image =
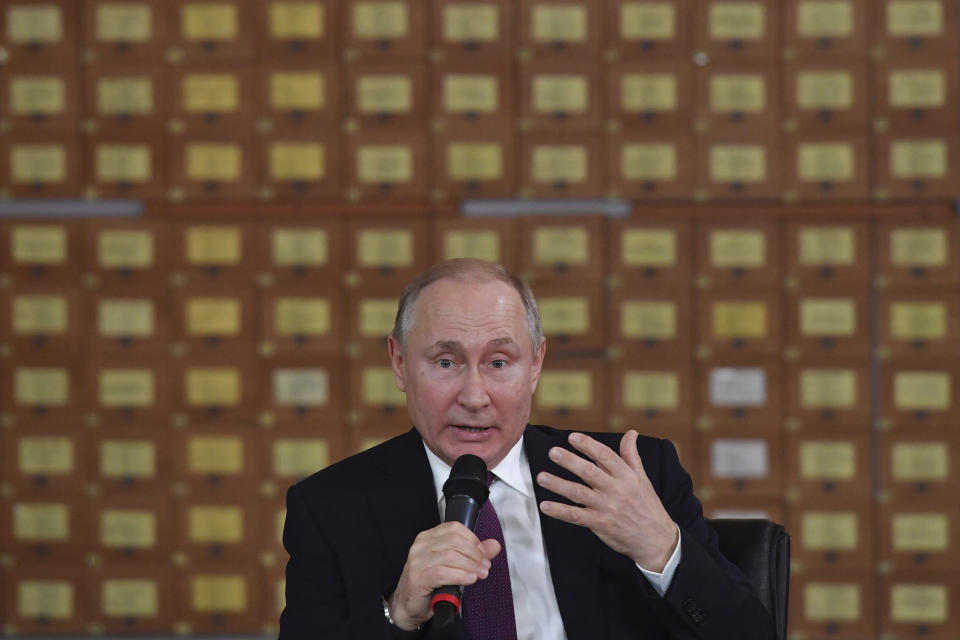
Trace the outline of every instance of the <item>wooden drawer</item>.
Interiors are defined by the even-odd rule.
[[[172,541],[174,531],[172,506],[169,492],[149,494],[141,493],[97,498],[89,507],[92,549],[99,559],[106,561],[107,566],[131,566],[146,562],[167,562],[173,548]]]
[[[801,567],[803,571],[850,569],[868,570],[874,567],[875,534],[873,527],[873,506],[871,501],[831,501],[809,497],[802,501],[793,503],[789,507],[789,522],[788,529],[791,533],[791,565]]]
[[[523,165],[520,174],[522,178],[521,195],[540,198],[594,198],[606,193],[608,186],[606,161],[608,157],[605,147],[606,139],[599,135],[586,135],[564,136],[540,134],[524,136],[521,143],[521,156]]]
[[[549,343],[551,351],[591,349],[600,350],[606,345],[604,314],[605,310],[602,288],[588,285],[576,286],[567,283],[561,284],[536,283],[533,287],[537,302],[544,335]]]
[[[256,342],[258,320],[255,314],[254,298],[255,292],[252,287],[237,286],[231,289],[204,283],[179,288],[172,294],[173,335],[183,346],[187,352],[199,355],[222,355],[242,351],[251,352]]]
[[[10,424],[28,426],[79,426],[87,406],[87,399],[83,391],[84,374],[77,358],[64,355],[39,354],[30,356],[20,355],[15,363],[8,360],[0,362],[0,401],[5,419]]]
[[[707,0],[697,16],[697,34],[695,46],[715,58],[740,59],[775,58],[778,35],[779,5],[772,0],[756,0],[749,2],[735,2],[728,0]]]
[[[957,403],[960,393],[957,387],[960,382],[960,377],[953,362],[940,359],[923,361],[888,360],[881,367],[880,386],[880,424],[885,427],[944,427],[954,424],[958,412]]]
[[[787,222],[786,227],[786,285],[788,289],[803,290],[810,286],[826,288],[843,287],[867,287],[871,273],[872,253],[869,224],[857,222],[827,223],[810,221],[806,222]]]
[[[84,419],[92,425],[116,425],[132,426],[146,424],[163,424],[169,416],[173,391],[168,367],[165,358],[153,356],[147,360],[145,352],[106,356],[98,355],[86,358],[85,394],[88,399],[90,412]]]
[[[633,356],[616,360],[609,366],[610,409],[609,426],[617,430],[636,428],[641,434],[673,437],[679,434],[692,434],[693,414],[693,379],[691,367],[688,363],[657,363]],[[689,464],[693,462],[693,448],[683,451]]]
[[[882,359],[893,357],[935,357],[942,354],[951,353],[960,346],[960,297],[946,291],[929,294],[886,292],[880,294],[877,317],[877,355]]]
[[[550,133],[554,135],[571,132],[596,132],[600,130],[603,115],[601,70],[597,63],[585,60],[546,59],[529,61],[520,68],[520,92],[518,113],[522,116],[521,127],[525,131]]]
[[[199,634],[224,635],[244,634],[258,628],[266,605],[263,593],[261,570],[255,567],[225,567],[222,563],[207,561],[192,565],[178,577],[177,587],[185,602],[175,628]]]
[[[621,284],[628,287],[636,285],[680,285],[688,288],[692,275],[691,238],[691,224],[685,220],[677,220],[671,214],[671,219],[644,222],[632,220],[611,220],[609,224],[609,234],[606,242],[610,256],[608,267],[613,285]]]
[[[625,60],[635,59],[658,58],[662,56],[687,56],[692,46],[695,7],[680,0],[670,0],[658,3],[646,3],[629,0],[613,0],[607,4],[604,40],[606,56],[615,54],[617,58]]]
[[[755,220],[743,222],[700,222],[696,231],[698,273],[696,279],[697,286],[705,289],[725,285],[742,285],[750,287],[779,285],[780,279],[780,261],[774,257],[781,255],[779,227],[775,222]]]
[[[264,126],[281,136],[297,135],[330,137],[345,106],[342,99],[343,82],[339,67],[331,61],[319,61],[282,58],[278,60],[269,59],[261,64],[256,75],[257,93],[261,98],[259,112],[265,120],[258,121],[258,126]],[[273,5],[286,4],[274,2]]]
[[[787,366],[785,391],[786,413],[785,426],[791,430],[798,431],[819,430],[823,432],[845,430],[866,432],[870,425],[871,416],[870,397],[870,375],[866,358],[835,358],[831,357],[810,361],[794,362]]]
[[[0,84],[6,97],[0,104],[0,115],[10,129],[22,135],[45,134],[68,134],[77,131],[80,117],[80,103],[78,97],[78,74],[66,72],[63,67],[55,64],[48,64],[41,67],[17,68],[6,65],[0,67]]]
[[[434,136],[435,159],[433,181],[434,189],[432,196],[439,200],[456,200],[464,198],[512,198],[516,192],[516,168],[515,137],[507,126],[482,133],[470,125],[457,127],[456,131],[446,130]]]
[[[65,60],[73,60],[77,54],[80,37],[79,31],[78,4],[69,0],[53,0],[49,2],[16,1],[8,2],[0,13],[0,42],[9,54],[11,63],[22,68],[35,68],[38,63],[55,63]]]
[[[423,220],[413,217],[396,217],[391,219],[383,218],[348,222],[345,240],[347,273],[344,280],[349,289],[384,285],[391,287],[397,298],[405,285],[429,265],[429,259],[426,225]]]
[[[869,31],[868,10],[872,8],[867,0],[843,0],[839,2],[826,3],[815,0],[797,0],[784,3],[783,11],[784,35],[784,45],[791,54],[799,56],[862,55],[866,53]]]
[[[343,42],[347,59],[364,58],[395,59],[401,56],[410,59],[423,57],[426,52],[426,21],[427,7],[413,0],[390,1],[362,0],[351,4],[345,9]]]
[[[175,60],[219,60],[227,61],[248,60],[254,53],[253,25],[254,7],[242,1],[210,2],[203,0],[175,0],[167,10],[170,19],[174,25],[171,29],[171,39],[175,50],[167,55]]]
[[[687,67],[680,67],[673,61],[645,60],[619,62],[610,66],[606,72],[607,114],[626,129],[639,129],[687,131],[692,123],[694,107],[692,70]]]
[[[467,60],[480,64],[493,59],[506,63],[514,53],[517,35],[513,3],[508,0],[488,0],[480,3],[462,0],[435,0],[433,4],[432,39],[432,55],[443,60]]]
[[[270,358],[265,369],[267,390],[264,400],[264,410],[259,417],[260,426],[275,427],[284,434],[288,429],[310,430],[318,423],[331,425],[330,430],[341,425],[347,408],[345,382],[343,374],[347,363],[339,356],[321,356],[311,355],[306,359],[292,355]]]
[[[605,235],[605,221],[598,217],[574,216],[532,216],[521,219],[520,226],[522,268],[524,276],[533,283],[548,282],[589,282],[599,284],[605,268],[603,246]]]
[[[714,135],[740,132],[750,134],[765,132],[772,135],[776,132],[780,119],[780,105],[777,99],[780,81],[777,68],[770,64],[752,63],[717,62],[694,70],[695,94],[698,98],[695,110],[697,131],[708,132]],[[713,5],[726,4],[714,1]]]
[[[822,132],[833,131],[848,135],[858,132],[865,132],[871,105],[870,87],[867,64],[860,62],[835,62],[829,59],[802,58],[785,64],[783,84],[783,116],[788,131],[799,131],[809,135]]]
[[[256,139],[249,135],[240,134],[235,137],[222,134],[217,135],[195,136],[174,139],[172,146],[170,176],[171,198],[175,203],[187,199],[223,199],[252,198],[257,195],[258,157],[256,150]]]
[[[260,502],[254,499],[238,500],[224,496],[207,498],[200,497],[174,501],[174,526],[173,542],[179,556],[177,561],[191,565],[199,563],[214,563],[222,567],[250,557],[260,549],[265,527],[258,508]]]
[[[380,127],[351,134],[346,141],[346,157],[348,165],[348,189],[347,196],[349,200],[380,200],[385,201],[397,199],[421,200],[426,197],[428,188],[427,139],[425,128],[408,127],[399,128]]]
[[[0,156],[7,171],[4,182],[5,186],[0,188],[0,194],[15,198],[34,199],[75,197],[79,195],[81,178],[79,165],[80,141],[78,137],[56,133],[36,131],[30,134],[10,134],[0,141]]]
[[[618,129],[610,132],[606,141],[609,158],[609,194],[615,197],[627,197],[637,201],[649,201],[686,199],[694,186],[696,176],[695,159],[695,141],[692,135],[679,132],[673,134],[654,131],[623,131]]]
[[[692,298],[690,290],[679,287],[654,287],[635,284],[613,290],[609,297],[608,320],[609,341],[618,351],[640,357],[655,357],[671,354],[677,355],[684,354],[689,356],[693,350],[693,319]]]
[[[173,226],[171,240],[174,245],[171,268],[175,270],[171,283],[176,287],[188,284],[194,284],[220,288],[225,283],[235,286],[252,282],[263,261],[262,246],[257,240],[261,232],[256,225],[241,223],[237,224],[205,222],[198,221],[194,223]]]
[[[937,501],[948,504],[953,498],[957,472],[957,462],[960,458],[960,438],[953,434],[937,429],[915,429],[908,431],[880,433],[877,453],[880,493],[881,497],[908,503],[912,501]]]
[[[712,289],[698,294],[696,303],[697,313],[700,320],[697,324],[697,357],[710,360],[727,355],[758,356],[774,356],[780,352],[782,338],[781,331],[781,305],[779,291],[739,291],[735,289]]]
[[[409,428],[411,421],[406,406],[406,395],[399,390],[391,368],[388,355],[384,352],[375,354],[364,354],[350,360],[350,410],[347,417],[351,428],[370,428],[381,429],[395,435]]]
[[[5,274],[24,285],[35,286],[57,285],[61,284],[76,285],[79,280],[78,265],[83,265],[87,257],[86,244],[83,237],[83,223],[39,221],[0,221],[0,237],[2,256],[0,263]]]
[[[119,63],[156,63],[161,61],[170,42],[170,30],[173,25],[167,15],[167,4],[161,0],[150,0],[135,2],[118,3],[105,0],[96,0],[83,4],[83,39],[85,50],[95,65]]]
[[[701,433],[698,439],[699,471],[700,492],[705,492],[711,495],[752,496],[775,498],[782,494],[784,479],[780,431],[771,429],[747,428],[724,435],[713,433]]]
[[[826,637],[841,640],[857,640],[874,637],[876,622],[875,584],[877,579],[872,571],[833,570],[808,572],[794,569],[791,576],[790,609],[795,613],[791,617],[790,627],[792,633],[805,634],[815,637]]]
[[[947,0],[884,0],[873,13],[873,26],[872,41],[881,48],[881,52],[892,59],[904,56],[914,56],[920,54],[956,55],[959,38],[953,26],[957,22],[959,10],[956,4]]]
[[[120,131],[132,131],[149,130],[161,140],[167,136],[164,128],[168,123],[174,102],[171,96],[171,84],[174,77],[168,69],[160,65],[134,64],[109,64],[88,65],[82,69],[83,81],[88,90],[83,93],[83,113],[86,118],[85,127],[108,134]]]
[[[197,424],[207,426],[253,424],[261,390],[260,377],[251,357],[244,354],[234,353],[185,358],[176,361],[172,366],[172,378],[174,386],[174,408],[178,413],[172,416],[176,425]]]
[[[374,129],[381,126],[392,128],[423,127],[427,120],[428,107],[427,96],[427,69],[425,64],[403,60],[375,60],[349,65],[344,76],[347,104],[347,114],[362,128]]]
[[[62,286],[16,286],[7,290],[0,300],[1,327],[6,337],[6,341],[18,356],[28,355],[79,354],[81,341],[89,333],[89,329],[81,292]]]
[[[880,288],[906,287],[912,290],[919,287],[952,286],[960,283],[960,260],[955,249],[957,245],[957,232],[955,226],[946,220],[903,219],[898,221],[878,223],[877,232],[878,245],[876,250],[878,275],[875,284]]]
[[[870,302],[868,294],[860,290],[825,290],[818,287],[799,294],[787,294],[786,299],[786,325],[785,356],[789,359],[811,358],[868,357],[871,349]]]
[[[936,503],[928,500],[921,502],[914,497],[906,501],[891,501],[880,504],[877,509],[877,556],[884,570],[915,570],[923,572],[942,571],[955,571],[960,565],[960,557],[956,552],[960,542],[960,512],[951,501]]]
[[[258,53],[264,60],[307,60],[332,59],[336,54],[341,36],[341,4],[334,0],[286,1],[271,0],[267,2],[258,3],[256,18],[257,22]]]
[[[567,59],[594,60],[599,56],[601,41],[601,4],[580,0],[520,0],[519,11],[520,46],[533,58],[563,57]]]
[[[917,126],[941,129],[955,130],[960,123],[958,108],[960,104],[960,62],[939,56],[930,56],[917,59],[884,61],[874,68],[873,84],[876,88],[875,127],[884,129],[888,127],[896,131],[904,131]]]
[[[871,474],[872,462],[870,437],[866,433],[845,435],[834,432],[806,432],[787,436],[785,447],[787,454],[786,494],[793,500],[815,501],[824,502],[852,501],[866,502],[872,498]]]
[[[328,220],[307,220],[292,218],[285,221],[279,220],[263,226],[253,239],[261,247],[254,250],[256,254],[263,256],[264,268],[258,276],[258,284],[273,286],[321,286],[336,280],[342,274],[344,249],[342,235],[343,229],[339,222]]]
[[[3,445],[3,469],[0,477],[8,488],[17,496],[38,499],[49,499],[53,497],[78,496],[90,476],[87,451],[90,444],[77,429],[52,426],[8,429],[0,433],[0,441]]]
[[[777,198],[781,193],[781,151],[779,139],[772,134],[760,136],[751,132],[750,136],[727,134],[721,136],[711,135],[700,142],[696,160],[696,190],[693,196],[699,201],[752,198],[764,199]]]
[[[458,59],[435,65],[430,71],[431,91],[429,99],[430,112],[434,129],[442,131],[449,129],[460,132],[470,131],[475,135],[482,135],[486,131],[474,130],[485,125],[500,130],[511,128],[513,118],[519,107],[515,103],[513,68],[490,60]]]
[[[67,497],[19,498],[3,502],[2,507],[5,513],[5,524],[2,531],[5,549],[12,553],[24,564],[31,562],[67,562],[80,556],[90,545],[89,524],[90,516],[86,496],[76,495]]]
[[[500,263],[513,272],[518,271],[520,256],[518,221],[510,219],[488,219],[446,218],[438,217],[433,224],[433,260],[446,260],[456,258],[476,258]]]
[[[87,338],[88,346],[96,352],[105,355],[134,358],[149,355],[154,358],[168,354],[172,332],[171,323],[176,321],[169,312],[170,298],[163,288],[150,290],[134,285],[121,286],[117,285],[96,292],[85,300],[87,307],[86,312],[92,325]]]
[[[888,199],[953,198],[960,194],[960,136],[947,130],[937,129],[930,130],[890,132],[887,136],[875,137],[876,158],[873,181],[875,187],[874,198],[881,201]]]
[[[536,424],[548,424],[561,428],[578,429],[601,428],[606,422],[606,370],[604,363],[594,360],[552,359],[548,354],[533,398],[530,422]]]
[[[259,296],[257,324],[259,328],[258,340],[261,351],[265,353],[306,357],[310,355],[333,354],[340,353],[346,334],[343,324],[346,318],[344,298],[339,287],[328,287],[305,289],[301,287],[272,287]]]
[[[89,617],[94,628],[109,634],[158,634],[171,632],[181,596],[175,585],[175,571],[165,563],[159,560],[133,566],[113,564],[91,568],[87,572],[87,587],[89,591],[90,604]]]
[[[708,366],[699,366],[696,371],[696,403],[701,413],[698,419],[698,426],[707,429],[741,430],[747,428],[775,429],[781,415],[780,408],[782,400],[779,391],[782,373],[779,362],[765,359],[737,359],[725,358]]]
[[[957,624],[957,612],[960,608],[960,592],[954,571],[937,570],[931,572],[911,570],[897,571],[881,578],[878,588],[881,613],[878,624],[880,632],[899,638],[928,638],[932,640],[948,640],[953,634]]]
[[[167,147],[164,139],[151,132],[137,132],[122,130],[115,132],[104,132],[89,136],[86,141],[85,171],[83,176],[85,196],[90,197],[127,199],[134,198],[160,200],[166,196],[169,188]]]
[[[39,635],[44,634],[67,634],[80,637],[85,634],[89,611],[89,595],[84,579],[84,568],[79,562],[53,563],[23,558],[16,569],[4,570],[4,588],[5,634]]]
[[[126,495],[131,496],[167,494],[173,481],[172,464],[173,445],[165,422],[154,425],[120,426],[102,426],[95,431],[88,447],[90,476],[96,483],[105,497]]]
[[[190,500],[218,499],[235,496],[254,494],[258,488],[257,484],[264,476],[264,453],[259,431],[226,426],[192,429],[180,429],[172,437],[173,466],[172,471],[177,481],[173,487],[177,495],[188,496]]]
[[[865,200],[870,196],[870,175],[868,141],[866,137],[810,135],[792,136],[784,140],[783,196],[786,201]]]

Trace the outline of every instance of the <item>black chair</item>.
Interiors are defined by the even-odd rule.
[[[786,640],[789,585],[790,538],[783,526],[764,519],[710,519],[710,523],[718,535],[719,547],[724,556],[741,569],[753,586],[760,601],[767,609],[774,620],[779,640]]]

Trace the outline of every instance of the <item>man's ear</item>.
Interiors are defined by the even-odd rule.
[[[391,367],[399,390],[405,392],[405,360],[403,350],[392,335],[388,337],[387,345],[391,363]]]
[[[541,337],[540,343],[532,362],[531,369],[531,393],[535,392],[537,387],[538,381],[541,373],[545,355],[546,347],[546,341],[545,337]]]

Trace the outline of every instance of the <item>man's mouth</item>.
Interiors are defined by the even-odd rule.
[[[453,425],[458,429],[465,431],[469,433],[481,433],[487,431],[493,427],[478,427],[462,425]]]

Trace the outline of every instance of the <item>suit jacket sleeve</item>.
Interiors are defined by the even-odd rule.
[[[682,468],[672,443],[662,439],[660,446],[659,484],[661,501],[681,530],[681,559],[668,589],[662,598],[647,584],[645,592],[660,600],[659,605],[654,607],[662,621],[675,637],[717,640],[736,638],[740,640],[774,640],[776,633],[772,618],[754,594],[751,586],[739,569],[720,554],[716,534],[703,516],[701,505],[694,495],[689,474]]]

